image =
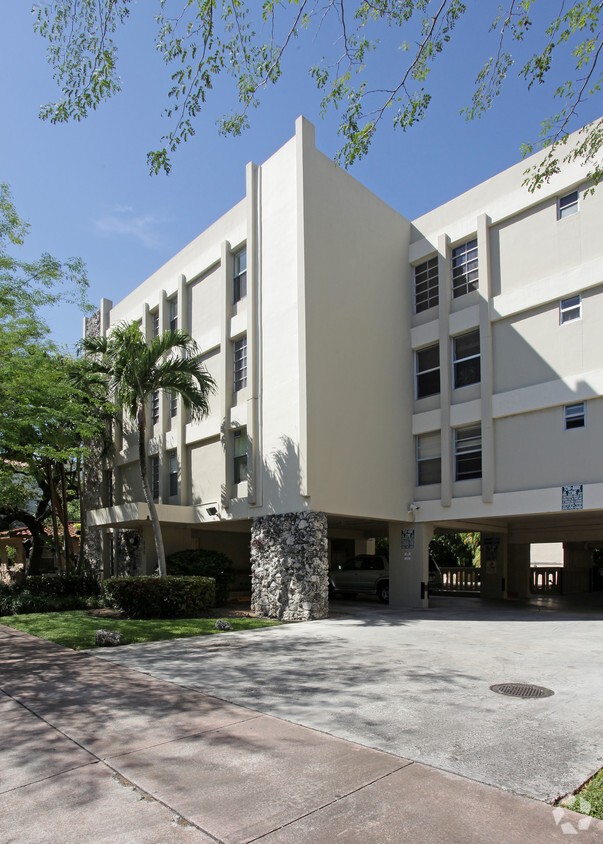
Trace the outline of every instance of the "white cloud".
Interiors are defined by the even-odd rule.
[[[110,236],[115,235],[132,238],[139,241],[144,247],[160,249],[164,244],[162,236],[157,230],[164,220],[149,214],[145,215],[136,215],[133,208],[129,206],[116,206],[113,211],[95,221],[95,229],[101,234]]]

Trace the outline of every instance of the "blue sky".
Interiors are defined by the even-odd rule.
[[[86,261],[90,283],[89,298],[96,306],[102,295],[117,302],[244,195],[246,162],[261,163],[293,135],[295,118],[302,113],[316,125],[317,147],[332,157],[339,147],[336,116],[320,119],[318,95],[305,69],[320,46],[297,39],[282,81],[266,93],[262,106],[251,114],[252,127],[239,138],[219,137],[214,122],[232,103],[227,84],[218,86],[201,117],[196,136],[174,156],[171,175],[149,176],[145,156],[169,127],[162,114],[168,77],[152,45],[152,1],[136,4],[130,21],[120,40],[123,93],[81,123],[56,127],[38,120],[38,106],[55,98],[57,89],[45,60],[45,43],[34,32],[28,3],[23,0],[5,0],[0,11],[0,54],[2,131],[0,135],[1,180],[10,184],[18,210],[32,225],[23,256],[32,257],[45,250],[60,258],[79,255]],[[555,80],[528,93],[512,70],[508,85],[486,117],[468,124],[458,112],[469,103],[474,79],[486,58],[496,49],[496,38],[488,33],[489,22],[496,14],[498,0],[469,1],[471,12],[455,31],[455,49],[438,58],[429,83],[433,98],[426,120],[405,135],[384,124],[368,155],[349,172],[410,220],[520,160],[520,144],[538,138],[540,120],[552,113],[551,96]],[[55,341],[72,346],[81,335],[82,314],[65,305],[47,315]],[[405,56],[393,48],[378,58],[378,69],[390,77]],[[573,125],[573,129],[600,116],[600,102],[590,102]]]

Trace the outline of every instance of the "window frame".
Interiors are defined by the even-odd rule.
[[[453,300],[479,289],[479,263],[478,240],[476,236],[451,249],[451,295]]]
[[[582,302],[581,293],[578,293],[559,301],[559,325],[562,325],[582,319]],[[576,311],[577,311],[576,315],[571,315]],[[577,299],[577,303],[573,301]]]
[[[441,367],[440,358],[440,346],[439,341],[435,343],[415,351],[415,395],[417,400],[440,394],[441,390],[440,371]],[[428,367],[424,369],[420,369],[420,363],[421,355],[434,350],[437,349],[438,358],[438,362],[437,366]],[[437,390],[432,390],[428,386],[429,392],[421,392],[420,386],[422,382],[431,380],[427,377],[436,372],[438,375],[438,386]]]
[[[557,221],[565,219],[579,212],[579,192],[577,189],[569,193],[558,197],[557,202]]]
[[[151,497],[153,501],[158,501],[160,492],[160,474],[159,455],[152,455],[151,458],[150,474],[151,478]]]
[[[178,301],[177,296],[174,296],[168,300],[169,320],[169,329],[172,331],[176,331],[178,328]]]
[[[586,401],[582,401],[564,405],[564,430],[571,430],[586,427]],[[573,410],[580,408],[581,410]]]
[[[179,465],[177,451],[178,450],[174,449],[166,453],[168,470],[168,496],[173,497],[179,495]]]
[[[160,403],[159,390],[154,390],[151,395],[151,425],[154,426],[159,423],[160,417]]]
[[[435,431],[422,434],[416,435],[416,486],[425,486],[437,484],[441,484],[441,431]],[[421,440],[425,442],[430,437],[433,441],[437,438],[439,444],[439,453],[436,455],[421,456]],[[421,475],[422,475],[421,468],[426,464],[430,463],[435,465],[437,461],[438,466],[437,479],[422,480]]]
[[[454,452],[455,482],[461,482],[467,480],[481,479],[483,476],[483,456],[481,423],[474,423],[474,424],[457,428],[454,429]],[[469,461],[476,458],[479,453],[479,469],[461,470],[460,460]],[[479,438],[479,443],[478,447],[459,448],[463,442],[477,441]],[[462,440],[460,435],[463,435]]]
[[[414,267],[414,299],[415,315],[436,306],[439,304],[439,260],[437,255]],[[421,285],[425,285],[425,289],[418,290]]]
[[[159,330],[159,309],[151,313],[151,338],[156,339],[159,335],[160,331]]]
[[[178,412],[178,394],[174,391],[170,391],[169,406],[169,412],[170,420],[177,416]]]
[[[247,294],[247,248],[246,245],[233,252],[233,262],[232,266],[233,276],[233,305],[245,298]],[[240,267],[242,257],[244,257],[244,269]]]
[[[453,388],[457,389],[481,383],[481,341],[479,328],[452,337],[452,354],[453,376]],[[477,335],[478,352],[473,354],[465,355],[465,357],[457,357],[457,341],[470,337],[472,335]],[[457,383],[457,373],[465,371],[465,369],[470,372],[473,367],[468,362],[478,360],[478,376],[476,380],[471,380],[465,383]]]
[[[233,451],[232,449],[233,467],[233,483],[236,485],[247,481],[248,473],[248,446],[247,429],[245,425],[232,431],[232,435]],[[237,453],[237,442],[244,440],[245,448],[241,453]]]
[[[244,389],[247,385],[247,334],[233,341],[233,391],[236,393]]]

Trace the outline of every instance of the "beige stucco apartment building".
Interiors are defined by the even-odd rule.
[[[120,321],[140,320],[148,336],[175,325],[188,331],[198,343],[219,389],[203,422],[188,422],[177,399],[158,394],[150,407],[149,469],[168,553],[196,546],[228,552],[249,584],[250,554],[263,590],[275,589],[275,567],[283,606],[303,567],[310,586],[301,586],[305,618],[324,612],[327,560],[371,549],[374,536],[390,537],[390,604],[426,606],[427,546],[435,528],[482,531],[482,595],[497,598],[526,596],[529,584],[530,542],[564,542],[569,591],[586,591],[593,546],[603,545],[603,191],[585,195],[585,172],[574,163],[532,195],[522,184],[527,162],[520,163],[414,221],[405,219],[316,149],[313,126],[300,117],[294,137],[261,166],[247,165],[246,197],[119,303],[105,301],[87,329],[105,333]],[[146,572],[154,570],[154,545],[138,475],[136,435],[123,432],[113,465],[105,464],[89,519],[106,574],[118,571],[128,541],[141,549]],[[319,538],[299,564],[294,548],[312,545],[312,534]]]

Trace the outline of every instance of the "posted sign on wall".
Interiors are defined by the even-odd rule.
[[[579,485],[566,485],[562,487],[562,510],[583,510],[583,485]]]

